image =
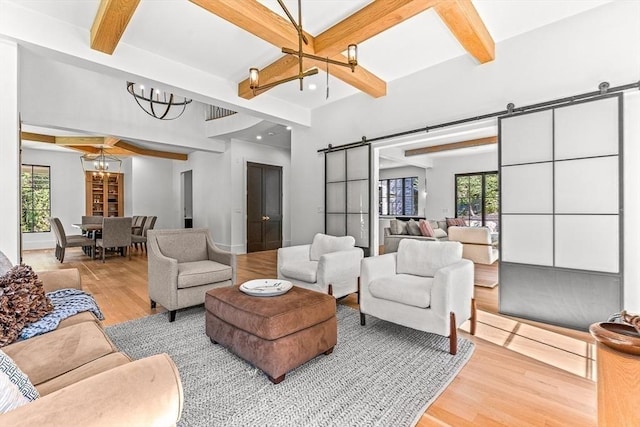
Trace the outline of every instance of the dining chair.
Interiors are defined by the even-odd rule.
[[[145,221],[148,217],[147,217],[143,215],[135,215],[137,216],[133,216],[132,223],[132,235],[142,235],[143,228]]]
[[[144,252],[147,252],[147,234],[148,230],[153,229],[155,225],[157,218],[156,216],[147,216],[143,222],[143,227],[140,235],[132,234],[132,244],[135,245],[137,251],[138,245],[139,244],[144,248]]]
[[[81,222],[83,225],[90,224],[102,224],[104,216],[88,216],[84,215],[86,216],[82,216]],[[101,232],[98,230],[94,231],[82,231],[84,232],[82,233],[87,235],[87,237],[94,238],[99,237],[99,236]]]
[[[96,247],[101,247],[101,252],[102,262],[105,263],[105,253],[107,248],[117,248],[124,253],[121,255],[125,255],[124,251],[128,252],[129,259],[131,259],[131,252],[129,247],[131,244],[131,239],[132,217],[107,217],[103,219],[102,236],[101,238],[96,239]]]
[[[51,217],[49,220],[52,228],[56,237],[56,247],[55,254],[57,259],[62,263],[64,262],[65,251],[67,247],[90,247],[89,255],[93,258],[95,257],[95,242],[93,239],[80,235],[66,235],[61,221],[55,217]]]

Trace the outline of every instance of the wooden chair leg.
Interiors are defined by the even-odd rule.
[[[102,263],[105,263],[105,256],[106,248],[104,247],[103,246],[101,251],[102,253]]]
[[[173,310],[169,311],[169,322],[174,322],[176,317],[176,310]]]
[[[155,309],[157,304],[156,303],[154,300],[150,300],[150,307],[151,309]]]
[[[457,330],[455,314],[454,312],[450,312],[450,353],[452,355],[456,355],[457,353]]]
[[[61,247],[60,262],[63,263],[65,254],[65,248],[63,247]]]
[[[477,309],[476,302],[474,298],[472,298],[471,303],[471,310],[470,327],[470,331],[471,335],[475,335],[476,331],[477,319]]]
[[[361,312],[360,313],[360,325],[363,326],[366,324],[365,314]]]
[[[131,260],[131,248],[127,246],[123,249],[128,253],[128,259]]]
[[[360,298],[361,284],[360,277],[358,277],[357,282],[357,303],[360,304]]]
[[[334,296],[333,295],[333,288],[332,284],[329,284],[328,287],[328,295]]]

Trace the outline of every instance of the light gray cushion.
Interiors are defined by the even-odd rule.
[[[165,235],[161,234],[157,235],[157,243],[163,255],[167,257],[176,259],[179,263],[208,260],[206,234],[188,233],[183,234],[175,233]]]
[[[16,385],[4,374],[0,372],[0,414],[7,412],[25,404],[29,403],[28,398],[24,397]]]
[[[408,234],[415,236],[421,236],[422,234],[421,230],[420,230],[418,222],[412,219],[410,219],[407,223]]]
[[[432,237],[439,238],[443,238],[447,237],[447,234],[443,229],[439,228],[435,228],[433,229],[434,233],[434,236]]]
[[[39,397],[40,397],[39,393],[25,373],[16,365],[12,358],[1,350],[0,351],[0,375],[6,375],[13,384],[15,384],[23,396],[30,401],[32,401]]]
[[[345,250],[347,250],[354,247],[356,239],[351,236],[344,236],[340,237],[317,233],[314,237],[310,249],[310,260],[314,261],[318,261],[322,255],[329,253]]]
[[[378,278],[372,281],[369,286],[370,293],[376,298],[383,299],[421,308],[426,308],[430,306],[431,294],[431,289],[433,285],[433,278],[404,274],[398,274],[394,276]]]
[[[232,267],[213,261],[205,260],[203,261],[186,262],[178,264],[178,288],[182,289],[191,287],[220,282],[232,279]]]
[[[424,241],[408,239],[404,239],[399,243],[397,259],[397,274],[403,273],[429,277],[433,277],[437,270],[462,260],[462,252],[463,248],[461,243],[457,242]]]
[[[390,230],[392,235],[407,235],[408,233],[407,226],[407,222],[400,220],[391,220],[390,223]]]
[[[438,221],[434,220],[428,220],[428,221],[431,226],[431,228],[435,230],[435,229],[439,228],[439,226]]]
[[[439,220],[437,221],[439,228],[440,228],[446,232],[448,227],[447,224],[446,220]]]
[[[280,266],[280,273],[287,277],[300,280],[311,283],[315,283],[317,280],[317,275],[318,261],[297,261],[287,264]]]

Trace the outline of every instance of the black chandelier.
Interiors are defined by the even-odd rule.
[[[260,91],[266,90],[283,83],[298,79],[300,83],[300,90],[303,90],[303,78],[319,73],[317,68],[312,68],[303,72],[303,58],[309,58],[327,63],[327,73],[329,64],[342,66],[350,68],[353,73],[357,64],[357,44],[349,44],[347,48],[347,63],[343,62],[321,57],[303,52],[303,43],[307,46],[308,40],[304,33],[302,26],[301,0],[298,0],[298,21],[297,23],[283,2],[283,0],[278,0],[279,4],[296,30],[298,35],[298,51],[284,47],[280,50],[287,55],[297,56],[298,60],[298,74],[262,85],[259,84],[259,69],[253,67],[249,69],[249,86],[255,94]]]
[[[151,88],[147,91],[148,95],[145,95],[145,86],[131,82],[127,82],[127,90],[134,98],[137,104],[149,115],[157,119],[164,120],[174,120],[181,116],[185,111],[187,104],[191,103],[192,99],[177,96],[171,93],[163,92],[157,89]]]

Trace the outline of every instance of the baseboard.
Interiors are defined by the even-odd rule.
[[[23,241],[22,246],[22,250],[30,250],[51,249],[55,249],[55,240],[37,240],[28,242]]]

